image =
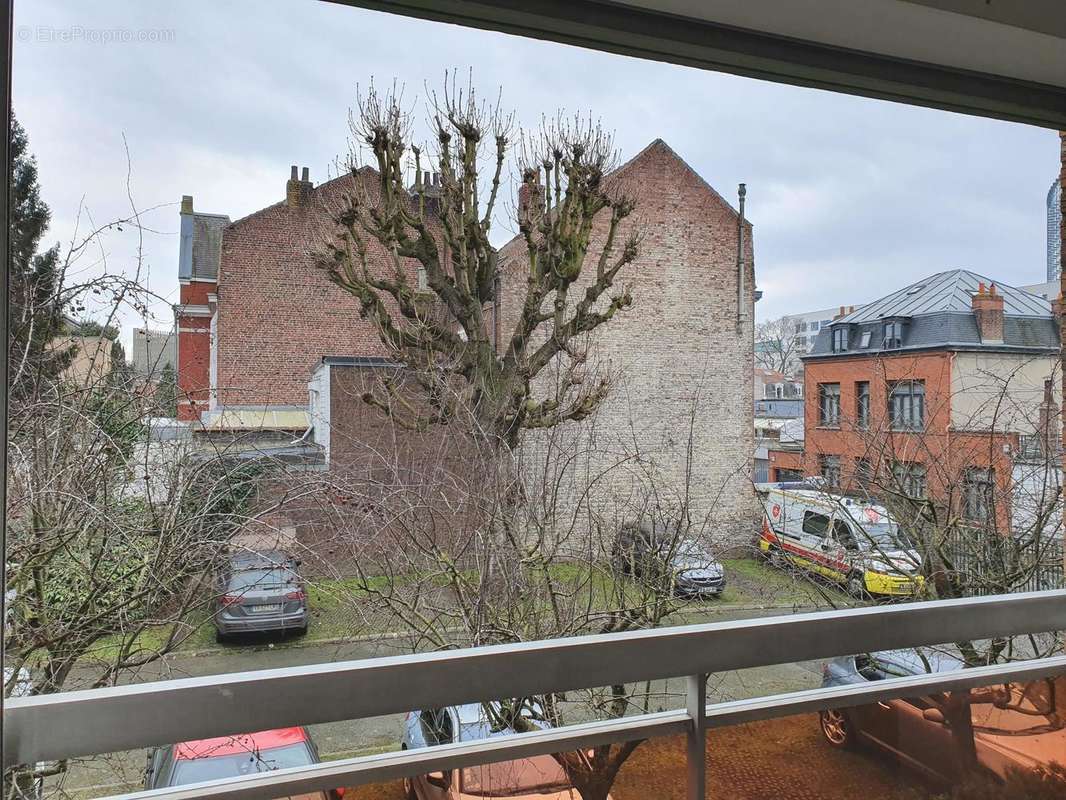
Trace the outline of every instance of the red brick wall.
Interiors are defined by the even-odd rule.
[[[791,470],[805,474],[804,453],[801,451],[768,449],[769,469],[769,481],[774,482],[781,480],[779,470]]]
[[[190,314],[183,314],[179,312],[176,316],[178,363],[176,373],[178,393],[178,418],[184,420],[198,419],[201,413],[209,407],[210,379],[210,348],[211,344],[210,317]],[[208,295],[216,291],[216,284],[198,281],[180,285],[180,304],[206,306],[209,302]]]
[[[358,303],[352,296],[330,282],[324,272],[316,268],[312,254],[321,236],[331,232],[330,214],[352,190],[375,192],[378,178],[375,172],[363,169],[356,177],[347,175],[314,188],[308,206],[292,208],[282,202],[237,221],[224,229],[219,284],[218,363],[219,404],[224,405],[280,404],[306,406],[307,382],[315,365],[324,355],[379,356],[389,355],[372,325],[360,317]],[[384,270],[386,263],[383,250],[371,242],[371,259]],[[416,264],[408,262],[409,280],[415,281]]]
[[[805,361],[805,469],[810,476],[820,474],[820,456],[839,455],[844,488],[853,485],[857,458],[865,458],[885,470],[894,459],[926,465],[928,490],[931,497],[959,496],[959,486],[964,470],[969,467],[994,468],[1001,498],[1009,496],[1011,465],[1009,455],[1004,453],[1003,445],[1016,446],[1015,437],[951,429],[952,355],[948,350],[922,354],[900,354],[881,357],[836,358]],[[925,385],[925,430],[921,432],[891,431],[888,416],[888,385],[899,380],[922,380]],[[841,422],[839,427],[823,427],[819,420],[819,383],[839,383],[841,395]],[[857,430],[855,419],[857,405],[856,384],[859,380],[870,382],[870,424],[867,430]],[[997,507],[1001,514],[1000,525],[1005,527],[1009,518],[1009,503],[1001,502]]]

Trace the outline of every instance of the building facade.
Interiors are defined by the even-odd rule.
[[[907,490],[932,499],[950,501],[964,516],[977,518],[988,509],[984,498],[994,492],[1008,497],[1014,462],[1033,450],[1058,452],[1058,432],[1049,428],[1057,413],[1050,387],[1058,385],[1059,326],[1051,302],[964,270],[936,274],[837,319],[821,331],[813,351],[805,357],[805,469],[808,475],[820,475],[831,485],[860,491],[874,485],[874,491]],[[996,505],[1000,525],[1007,526],[1009,502]]]
[[[750,223],[744,222],[744,250],[738,272],[738,211],[662,140],[654,141],[611,175],[630,189],[637,209],[625,224],[638,226],[643,235],[639,256],[615,280],[631,292],[634,305],[595,331],[588,357],[589,368],[609,368],[613,388],[592,418],[553,434],[529,433],[528,461],[552,470],[534,456],[548,437],[570,461],[554,475],[561,487],[576,487],[580,496],[561,501],[578,519],[600,518],[605,525],[655,509],[664,514],[681,513],[681,505],[708,536],[730,544],[750,542],[756,508],[750,486],[754,445],[753,408],[753,253]],[[509,331],[519,311],[528,265],[525,244],[518,238],[502,248],[501,321]],[[592,274],[606,234],[607,214],[598,220],[586,260],[586,275]],[[556,376],[547,368],[534,388],[539,397]],[[582,480],[588,475],[599,476],[586,493]],[[580,297],[585,276],[570,292]]]

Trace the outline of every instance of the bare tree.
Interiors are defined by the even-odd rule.
[[[80,351],[87,339],[62,334],[38,347],[9,347],[9,364],[20,385],[9,408],[7,523],[7,615],[4,628],[5,696],[39,694],[114,684],[182,644],[200,625],[209,624],[218,557],[245,518],[255,487],[256,468],[222,458],[199,456],[183,443],[150,442],[144,421],[152,414],[154,400],[125,368],[123,354],[108,342]],[[138,212],[127,219],[94,229],[57,258],[53,281],[20,307],[25,324],[92,314],[100,331],[112,328],[122,312],[145,313],[152,296],[142,285],[139,259],[129,270],[110,271],[101,237],[118,226],[140,227]],[[49,765],[25,765],[5,771],[4,789],[6,797],[30,797],[41,778],[66,772],[66,762]],[[91,250],[93,265],[82,267],[78,261]],[[58,362],[54,354],[59,346],[66,356]]]
[[[755,354],[756,366],[769,370],[782,373],[791,377],[797,364],[798,357],[805,352],[799,344],[794,321],[788,315],[759,323],[755,330]]]
[[[417,375],[426,404],[417,415],[397,395],[388,400],[379,391],[364,398],[407,427],[421,428],[470,415],[479,434],[509,449],[517,446],[522,428],[543,428],[587,417],[606,393],[606,379],[587,379],[581,339],[633,303],[625,289],[612,292],[619,271],[638,256],[638,235],[622,232],[622,222],[633,212],[633,201],[607,177],[616,156],[611,137],[599,125],[578,119],[545,124],[539,134],[522,137],[518,224],[526,249],[524,291],[517,320],[497,345],[495,328],[501,281],[499,255],[490,238],[506,167],[514,149],[513,117],[477,99],[473,87],[462,88],[446,78],[442,97],[431,96],[428,122],[435,142],[430,156],[412,141],[412,121],[396,92],[381,96],[372,86],[351,118],[353,150],[369,145],[377,165],[379,181],[377,196],[350,196],[334,216],[336,228],[320,248],[319,263],[336,283],[359,299],[363,316],[373,320],[384,343]],[[535,397],[536,379],[549,364],[561,358],[573,367],[546,397]],[[585,263],[596,224],[606,225],[604,248],[594,263]],[[431,303],[420,300],[412,260],[422,272]],[[583,292],[572,298],[571,291],[583,276]],[[413,162],[414,187],[409,186],[408,162]]]
[[[1061,587],[1063,582],[1062,427],[1052,391],[1058,376],[1058,363],[1049,357],[992,361],[989,368],[957,379],[953,394],[922,393],[922,403],[883,410],[867,408],[864,420],[843,413],[839,425],[854,434],[864,447],[844,468],[838,486],[827,487],[825,495],[847,512],[838,492],[845,491],[884,505],[901,532],[897,544],[863,532],[871,559],[921,576],[918,598],[948,599]],[[949,643],[946,651],[969,667],[1045,656],[1061,650],[1061,638],[1053,633],[1043,636],[1023,636]],[[988,702],[989,690],[948,692],[943,709],[955,742],[960,774],[973,770],[977,762],[971,706]],[[1010,708],[1019,688],[1001,687],[997,707]]]

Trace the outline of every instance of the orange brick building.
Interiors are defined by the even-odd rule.
[[[961,269],[931,276],[851,313],[842,314],[820,335],[805,363],[805,471],[845,490],[897,491],[943,501],[968,518],[982,518],[995,496],[1008,497],[1016,461],[1058,451],[1053,386],[1057,384],[1059,331],[1052,303]],[[995,504],[997,525],[1009,526],[1009,502]]]

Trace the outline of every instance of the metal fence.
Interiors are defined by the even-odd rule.
[[[1010,592],[1044,591],[1064,588],[1064,558],[1066,554],[1060,533],[1053,537],[1033,538],[1022,541],[1005,537],[1000,540],[993,539],[986,533],[969,534],[964,530],[953,532],[945,549],[954,564],[958,579],[971,595],[980,596]]]
[[[944,642],[1066,630],[1066,591],[862,608],[686,626],[194,678],[13,699],[6,704],[4,732],[5,766],[98,754],[294,725],[331,722],[488,700],[668,678],[687,677],[687,708],[437,747],[367,756],[225,780],[126,795],[125,799],[271,798],[593,746],[605,743],[685,733],[688,741],[688,797],[704,797],[704,735],[708,728],[829,708],[860,705],[890,698],[984,685],[994,682],[1066,674],[1066,656],[783,695],[707,706],[705,692],[707,674],[873,651],[940,644]]]

